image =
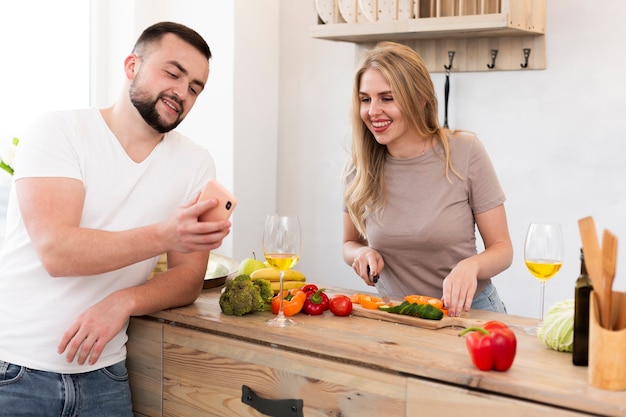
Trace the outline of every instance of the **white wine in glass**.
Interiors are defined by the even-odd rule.
[[[524,254],[525,264],[533,276],[540,281],[541,286],[540,307],[540,321],[537,326],[524,329],[527,334],[536,335],[543,324],[545,304],[544,300],[545,294],[545,285],[548,280],[555,276],[562,266],[564,251],[564,243],[561,225],[557,223],[530,223],[525,239]]]
[[[268,326],[282,327],[293,326],[296,322],[285,316],[283,308],[283,292],[284,272],[296,265],[299,260],[301,248],[301,231],[299,221],[297,216],[284,216],[276,214],[267,215],[263,236],[263,244],[264,256],[269,265],[280,270],[279,302],[279,310],[277,316],[267,321]]]

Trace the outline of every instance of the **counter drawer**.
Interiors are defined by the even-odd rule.
[[[303,414],[308,417],[372,415],[395,417],[405,415],[406,377],[378,370],[307,355],[271,346],[267,346],[182,328],[166,326],[164,330],[164,357],[163,416],[263,416],[241,401],[242,385],[247,385],[260,396],[267,399],[303,399]]]
[[[408,378],[407,387],[407,405],[406,416],[427,416],[444,415],[470,417],[501,416],[514,417],[530,417],[539,416],[562,417],[589,416],[588,414],[570,411],[557,408],[493,394],[414,378]],[[480,385],[478,378],[475,385]]]

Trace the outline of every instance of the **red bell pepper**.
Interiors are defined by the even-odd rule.
[[[492,370],[501,371],[506,371],[512,366],[516,353],[516,337],[514,333],[506,324],[496,321],[492,321],[485,323],[484,327],[471,327],[462,331],[459,336],[463,336],[469,333],[466,339],[466,345],[471,357],[472,361],[477,368],[484,371]]]
[[[322,291],[326,290],[324,288],[316,290],[315,292],[309,292],[306,300],[304,303],[302,311],[307,314],[314,315],[319,315],[328,309],[329,299],[327,295]]]
[[[318,286],[314,284],[306,284],[301,287],[299,289],[307,294],[307,296],[314,293],[318,291]]]

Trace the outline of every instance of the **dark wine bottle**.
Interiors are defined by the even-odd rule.
[[[581,248],[580,259],[581,263],[580,274],[576,282],[575,291],[574,325],[573,342],[573,364],[579,366],[588,366],[589,325],[590,313],[590,293],[593,288],[585,266],[584,255]]]

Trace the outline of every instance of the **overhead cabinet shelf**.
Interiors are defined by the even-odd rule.
[[[352,42],[356,43],[373,42],[385,39],[405,40],[420,39],[434,39],[480,37],[485,36],[507,36],[540,35],[544,33],[542,28],[512,26],[507,14],[501,14],[412,19],[391,22],[357,23],[319,24],[313,28],[313,37],[323,39]]]
[[[455,51],[455,71],[484,71],[496,69],[545,69],[545,0],[348,0],[327,0],[325,9],[320,8],[323,1],[317,0],[317,22],[311,30],[314,38],[368,45],[379,41],[388,40],[401,42],[414,46],[422,55],[437,56],[426,63],[430,71],[443,71],[443,64],[447,65],[450,51]],[[485,66],[492,63],[493,50],[497,50],[495,64],[492,68]]]

